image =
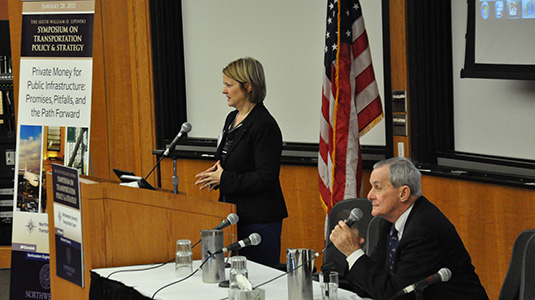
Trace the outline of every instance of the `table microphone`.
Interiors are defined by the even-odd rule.
[[[397,297],[411,292],[415,290],[421,291],[428,286],[437,282],[446,282],[452,277],[452,272],[447,268],[441,268],[438,272],[413,284],[408,286],[394,295],[391,299],[397,298]]]
[[[220,224],[213,228],[213,230],[221,230],[231,225],[232,225],[236,224],[239,220],[239,216],[234,213],[230,213],[225,220],[220,223]]]
[[[231,251],[238,250],[245,247],[250,246],[254,246],[258,245],[261,241],[261,237],[260,234],[256,233],[252,233],[249,237],[239,241],[221,249],[214,252],[213,255],[221,253],[225,253]]]

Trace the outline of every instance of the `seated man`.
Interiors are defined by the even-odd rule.
[[[406,287],[436,273],[442,268],[448,268],[453,273],[449,282],[441,282],[428,286],[423,293],[423,299],[487,300],[488,297],[475,271],[468,253],[455,228],[443,213],[422,195],[420,184],[421,172],[408,160],[400,156],[375,163],[370,179],[372,187],[368,195],[372,203],[372,215],[381,217],[377,247],[371,256],[367,256],[361,248],[364,241],[357,229],[350,228],[341,220],[330,235],[331,241],[347,258],[349,268],[346,277],[353,285],[359,295],[376,299],[392,299],[400,291]],[[411,293],[395,299],[414,299],[415,295]]]

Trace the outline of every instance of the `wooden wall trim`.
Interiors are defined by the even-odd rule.
[[[0,246],[0,269],[6,268],[10,268],[11,266],[11,247],[9,246]]]
[[[134,26],[129,26],[134,44],[131,48],[132,84],[133,82],[134,100],[138,108],[137,128],[139,134],[136,143],[139,143],[139,147],[141,151],[141,176],[146,176],[150,171],[156,162],[155,158],[152,154],[152,150],[156,149],[156,137],[154,103],[152,64],[152,49],[151,45],[149,2],[148,0],[136,0],[131,2],[132,4],[129,10],[129,23]],[[149,180],[152,184],[156,184],[155,175]]]
[[[397,90],[408,91],[408,87],[407,58],[407,42],[406,19],[406,0],[390,0],[389,3],[390,25],[390,29],[391,79],[391,86],[392,90]],[[398,143],[404,143],[404,156],[408,157],[410,154],[410,137],[397,136],[393,136],[393,148],[394,156],[399,156]],[[410,133],[410,115],[406,113],[407,117],[407,132]],[[407,109],[407,113],[409,110],[409,103],[408,92],[406,93]],[[385,101],[391,101],[391,99],[385,99]]]
[[[22,18],[22,2],[18,0],[5,0],[1,6],[0,4],[0,10],[7,6],[7,13],[10,24],[10,34],[12,58],[13,76],[13,98],[15,102],[15,114],[17,120],[18,98],[18,91],[20,61],[21,30]],[[0,268],[11,268],[11,246],[0,246]]]
[[[20,66],[21,41],[22,19],[22,1],[16,0],[8,0],[8,4],[10,28],[11,49],[12,57],[13,81],[13,95],[15,110],[15,118],[18,122],[18,96],[19,88]]]
[[[104,86],[106,103],[108,148],[109,156],[108,177],[113,178],[112,168],[128,169],[140,174],[140,149],[135,147],[136,125],[134,115],[136,109],[133,99],[130,50],[132,46],[127,12],[130,5],[128,0],[106,1],[100,0],[100,15],[102,26],[103,55],[105,78]]]
[[[390,0],[390,13],[390,34],[391,56],[391,72],[392,70],[391,79],[392,89],[397,90],[405,90],[407,87],[407,53],[406,46],[407,48],[406,17],[406,5],[405,0]]]
[[[0,20],[6,20],[9,18],[8,7],[8,1],[6,0],[0,0]]]
[[[94,90],[100,97],[93,104],[97,114],[92,119],[92,127],[100,134],[91,134],[91,148],[94,170],[94,176],[109,179],[115,179],[114,168],[132,171],[141,176],[147,174],[155,163],[152,151],[155,147],[154,98],[152,90],[152,73],[150,31],[148,0],[126,1],[128,0],[108,1],[99,0],[97,4],[95,31],[95,47],[94,51],[95,73]]]
[[[93,70],[92,103],[90,139],[91,170],[90,174],[102,178],[110,178],[110,165],[109,167],[110,155],[110,149],[108,146],[109,139],[107,130],[108,126],[108,114],[106,94],[106,89],[107,75],[105,71],[104,56],[104,45],[103,24],[100,1],[95,1],[95,8],[93,48]]]

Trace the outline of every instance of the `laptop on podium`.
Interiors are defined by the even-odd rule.
[[[113,170],[114,172],[120,180],[122,182],[121,185],[125,185],[127,186],[143,188],[153,190],[157,190],[152,186],[142,177],[138,176],[136,176],[133,172],[129,171],[126,171],[114,168]]]

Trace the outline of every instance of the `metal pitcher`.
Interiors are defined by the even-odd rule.
[[[289,299],[296,300],[313,300],[312,279],[313,268],[314,266],[315,251],[311,249],[295,249],[287,248],[288,293]]]
[[[225,280],[225,271],[224,254],[222,253],[211,255],[208,253],[213,253],[223,248],[224,246],[224,236],[222,230],[201,230],[202,254],[202,261],[205,262],[202,267],[202,278],[204,283],[218,283]]]

